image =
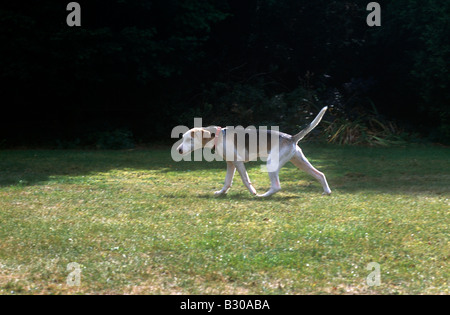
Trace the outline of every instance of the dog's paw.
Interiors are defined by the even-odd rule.
[[[214,196],[222,196],[226,195],[226,192],[220,191],[216,191],[215,193],[214,191]]]
[[[330,191],[326,191],[321,194],[325,196],[330,196],[332,193],[331,189]]]
[[[276,193],[282,189],[280,188],[271,188],[270,190],[263,194],[258,194],[257,197],[263,198],[268,197]]]

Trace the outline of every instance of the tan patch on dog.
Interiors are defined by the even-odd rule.
[[[210,132],[202,128],[195,128],[191,130],[191,138],[195,139],[202,143],[202,147],[203,147],[207,144],[214,138]]]

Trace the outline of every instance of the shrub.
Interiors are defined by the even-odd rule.
[[[130,149],[135,147],[135,143],[134,141],[132,132],[126,129],[116,129],[116,130],[98,133],[96,135],[96,149],[118,150],[125,149]]]
[[[395,123],[385,119],[375,111],[365,111],[360,108],[356,108],[359,114],[357,115],[343,111],[337,112],[333,120],[322,122],[325,125],[324,134],[329,143],[335,143],[345,145],[374,145],[385,146],[403,144],[408,140],[409,135]]]

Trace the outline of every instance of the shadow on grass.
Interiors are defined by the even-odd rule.
[[[74,151],[70,150],[40,151],[16,150],[18,151],[0,151],[0,187],[20,185],[18,186],[24,186],[44,184],[55,177],[61,176],[74,177],[106,172],[117,169],[152,170],[167,171],[178,168],[177,163],[173,162],[170,156],[170,150],[141,150],[119,151]]]
[[[331,189],[341,193],[354,193],[360,191],[373,191],[383,193],[396,193],[419,194],[423,193],[446,194],[450,183],[450,172],[448,165],[450,154],[450,148],[429,146],[398,148],[375,148],[307,145],[302,149],[314,166],[326,174]],[[162,176],[172,174],[211,170],[219,172],[225,177],[226,166],[224,162],[174,162],[170,155],[170,147],[166,149],[119,151],[0,151],[0,187],[42,185],[60,176],[67,177],[85,176],[115,170],[133,170],[154,171]],[[321,187],[315,179],[288,163],[280,175],[283,191],[295,194],[302,192],[321,192]],[[232,198],[236,200],[268,200],[253,197],[249,194],[230,194],[225,198]],[[256,168],[260,167],[261,163],[250,163],[246,165],[250,173]],[[294,196],[275,195],[269,198],[281,199],[301,198]],[[215,198],[212,193],[199,194],[199,198]],[[241,180],[237,174],[234,181]],[[302,183],[296,186],[297,181]]]
[[[289,200],[294,199],[299,199],[302,197],[300,196],[285,196],[277,195],[277,194],[267,197],[263,198],[255,196],[252,196],[250,193],[246,194],[239,193],[239,194],[230,193],[225,196],[216,196],[215,197],[213,193],[202,193],[197,196],[198,198],[212,200],[212,199],[223,200],[249,201],[260,201],[262,202],[266,200],[281,201]]]
[[[115,151],[91,151],[57,150],[50,151],[26,150],[0,151],[0,187],[17,186],[28,186],[45,184],[53,178],[59,176],[76,177],[108,172],[112,170],[131,170],[156,171],[162,175],[169,173],[191,173],[204,170],[215,170],[225,174],[226,166],[224,162],[189,162],[185,161],[177,162],[173,161],[170,154],[170,148],[166,149]],[[250,170],[260,165],[252,162],[246,167]]]

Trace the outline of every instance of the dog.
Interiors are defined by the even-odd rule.
[[[203,148],[215,149],[215,153],[226,161],[227,165],[227,171],[224,185],[222,189],[213,193],[217,196],[226,195],[231,187],[236,170],[237,170],[244,184],[252,195],[259,197],[267,197],[276,193],[281,190],[279,178],[279,170],[289,161],[302,170],[313,176],[322,185],[324,195],[332,194],[324,174],[313,167],[304,155],[298,143],[319,124],[328,107],[324,107],[313,121],[303,130],[294,136],[281,132],[270,130],[259,130],[253,129],[237,130],[215,126],[204,128],[194,128],[183,134],[182,142],[177,148],[178,153],[182,155],[186,155],[198,149]],[[270,188],[265,194],[258,195],[250,180],[244,164],[249,161],[257,160],[255,158],[267,158],[267,169],[271,184]]]

